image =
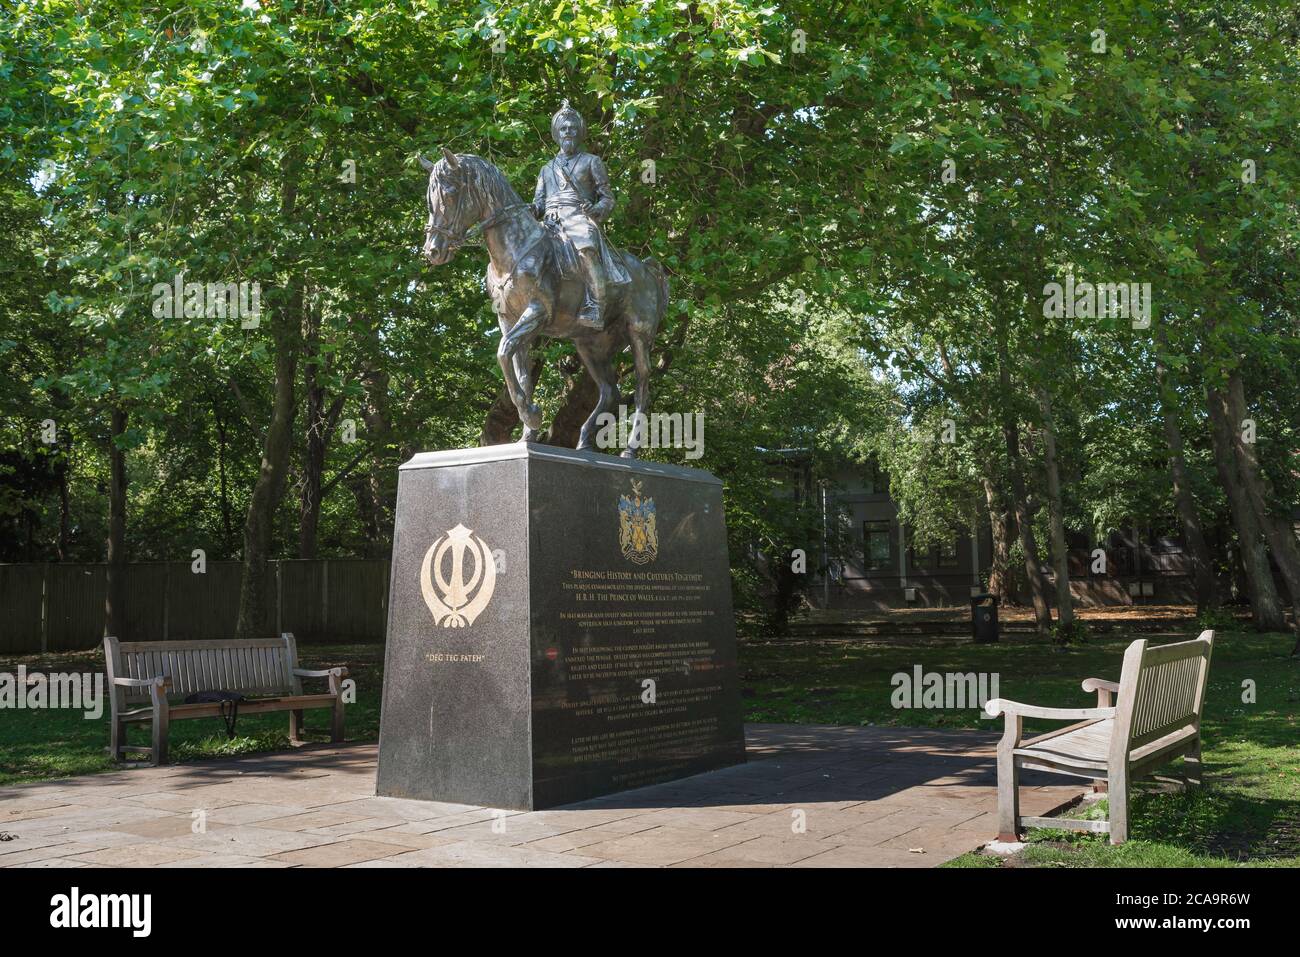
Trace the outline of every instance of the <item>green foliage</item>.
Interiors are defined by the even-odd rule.
[[[1076,618],[1067,623],[1055,622],[1051,629],[1052,640],[1055,644],[1065,646],[1083,644],[1089,639],[1089,630],[1085,620],[1081,618]]]
[[[1178,4],[1167,14],[1119,1],[978,9],[963,3],[820,4],[789,2],[414,4],[401,0],[337,0],[317,7],[199,1],[161,13],[138,0],[31,0],[7,8],[0,47],[0,559],[102,559],[111,412],[127,412],[128,554],[135,559],[239,555],[279,376],[293,384],[293,438],[286,493],[271,516],[273,555],[296,555],[308,472],[308,392],[316,388],[326,424],[320,554],[383,554],[389,543],[394,467],[416,450],[475,444],[499,392],[494,319],[482,293],[483,251],[473,246],[436,271],[419,261],[424,175],[416,158],[445,146],[490,157],[525,195],[550,149],[549,115],[566,96],[586,115],[619,197],[610,238],[667,266],[674,291],[653,379],[658,410],[706,414],[705,467],[724,477],[737,593],[756,606],[772,583],[752,566],[817,537],[820,514],[773,489],[768,449],[804,449],[817,466],[875,458],[890,473],[901,516],[922,548],[967,527],[1022,469],[1034,535],[1045,549],[1053,510],[1069,533],[1096,538],[1139,521],[1163,532],[1173,514],[1162,415],[1181,424],[1192,491],[1208,529],[1229,524],[1209,450],[1203,390],[1236,369],[1244,376],[1262,464],[1283,512],[1300,493],[1300,336],[1296,336],[1299,67],[1289,13],[1245,2]],[[1120,319],[1043,315],[1044,285],[1066,277],[1152,283],[1156,307],[1149,330]],[[265,316],[256,330],[216,316],[155,316],[153,287],[180,274],[195,280],[260,282]],[[564,410],[583,380],[568,346],[548,345],[538,399],[549,416]],[[1058,449],[1059,502],[1046,481],[1048,431]],[[1124,23],[1103,54],[1091,48],[1097,23]],[[1169,370],[1169,390],[1156,386],[1157,359]],[[57,423],[58,442],[41,441],[44,421]],[[642,160],[655,160],[656,181],[642,180]],[[341,441],[343,422],[356,424],[356,444]],[[686,463],[680,449],[653,454]]]
[[[1229,609],[1221,607],[1204,609],[1197,615],[1197,625],[1202,630],[1212,630],[1218,633],[1232,633],[1242,631],[1242,624]]]

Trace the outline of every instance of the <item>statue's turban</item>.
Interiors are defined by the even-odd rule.
[[[566,119],[576,120],[579,126],[579,137],[584,139],[586,132],[586,123],[582,116],[570,106],[569,100],[565,98],[560,109],[552,116],[551,127],[552,138],[557,138],[557,131],[561,120]]]

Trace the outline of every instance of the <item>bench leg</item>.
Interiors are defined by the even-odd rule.
[[[998,841],[1005,843],[1019,842],[1019,813],[1018,790],[1019,769],[1010,750],[999,748],[998,759]]]
[[[1109,796],[1109,844],[1114,845],[1122,844],[1128,840],[1129,796],[1129,784],[1127,768],[1111,768]]]
[[[1198,787],[1203,784],[1203,769],[1201,743],[1198,736],[1192,749],[1184,757],[1184,763],[1185,775],[1189,784]]]
[[[304,741],[303,735],[305,731],[305,713],[303,709],[290,710],[289,727],[289,736],[291,744],[302,744]]]
[[[164,765],[168,759],[168,743],[169,717],[167,711],[155,709],[152,725],[152,755],[153,763],[158,766]]]
[[[341,743],[344,739],[344,704],[341,695],[336,695],[333,704],[333,708],[331,728],[331,741],[334,743]]]
[[[123,757],[122,749],[126,744],[126,724],[112,716],[110,720],[110,753],[112,762],[117,763],[121,761]]]
[[[160,766],[166,763],[168,758],[169,711],[168,701],[166,695],[170,679],[160,678],[150,691],[153,704],[152,725],[152,756],[154,764]]]

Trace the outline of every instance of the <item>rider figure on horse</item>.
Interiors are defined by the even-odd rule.
[[[609,245],[599,225],[612,213],[615,201],[605,166],[599,157],[582,150],[586,129],[585,121],[566,99],[551,120],[551,134],[561,150],[543,168],[538,177],[533,204],[537,216],[559,227],[575,248],[585,274],[586,295],[578,320],[593,329],[603,329],[606,319],[605,310],[610,297],[610,286],[626,285],[630,280],[616,253]]]

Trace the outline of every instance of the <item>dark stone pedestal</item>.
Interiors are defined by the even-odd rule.
[[[721,483],[706,472],[537,445],[517,444],[417,455],[400,470],[391,584],[377,794],[515,809],[544,808],[735,764],[745,760]]]

